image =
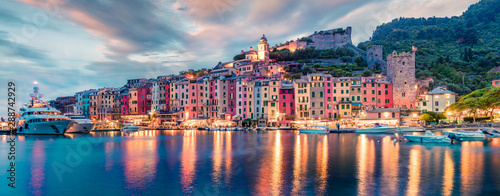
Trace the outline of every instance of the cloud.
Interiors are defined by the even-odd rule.
[[[0,72],[0,80],[16,79],[26,95],[20,95],[19,99],[26,101],[33,80],[39,80],[41,89],[46,93],[48,99],[52,99],[86,89],[102,87],[120,87],[130,78],[153,78],[159,75],[174,74],[182,70],[213,67],[220,61],[229,61],[241,50],[247,50],[251,45],[255,48],[261,36],[265,33],[271,45],[309,35],[315,31],[353,26],[353,43],[367,41],[376,26],[401,16],[407,17],[451,16],[460,14],[471,4],[479,0],[466,0],[457,2],[452,0],[431,1],[427,0],[313,0],[309,1],[297,0],[153,0],[99,0],[91,1],[69,0],[20,0],[7,2],[0,10],[0,67],[5,71]],[[35,36],[24,39],[10,39],[22,37],[24,32],[23,25],[34,25],[39,29]],[[34,22],[34,19],[43,19],[45,13],[49,17],[48,24]]]
[[[128,1],[81,1],[75,0],[59,1],[55,0],[50,2],[55,6],[60,7],[58,10],[61,15],[90,33],[106,42],[104,52],[111,58],[127,56],[129,54],[154,50],[158,50],[182,46],[184,41],[181,28],[183,26],[176,21],[176,12],[169,7],[168,2],[161,3],[156,1],[144,1],[140,0]],[[41,1],[29,0],[21,0],[25,3],[42,9],[49,5]]]

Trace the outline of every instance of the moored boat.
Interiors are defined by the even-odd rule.
[[[446,136],[437,135],[433,133],[430,131],[426,131],[425,134],[421,135],[404,135],[404,136],[408,141],[413,142],[449,142],[452,140]]]
[[[31,100],[20,109],[20,117],[16,121],[16,126],[17,134],[38,135],[61,135],[65,133],[72,124],[72,120],[69,118],[61,114],[59,110],[52,108],[47,106],[47,103],[41,101],[42,95],[38,93],[39,88],[35,85],[34,91],[31,95]],[[37,85],[36,81],[34,84]]]
[[[485,135],[482,131],[470,131],[458,130],[457,132],[445,131],[443,131],[443,133],[446,137],[447,136],[452,139],[469,140],[477,140],[484,139]]]
[[[130,123],[126,122],[127,123],[123,123],[123,127],[119,130],[126,132],[133,132],[137,131],[141,128],[140,126],[136,126],[134,123]]]
[[[325,133],[329,133],[329,131],[330,131],[328,127],[314,125],[309,127],[299,129],[299,133],[317,133],[321,134]]]
[[[397,129],[396,127],[392,127],[384,125],[381,125],[377,123],[373,126],[375,127],[370,128],[356,129],[355,132],[358,133],[390,133],[396,130]]]
[[[85,116],[75,115],[64,115],[67,116],[74,122],[72,124],[66,132],[69,133],[88,133],[94,128],[94,124],[92,123],[90,119],[86,118]]]

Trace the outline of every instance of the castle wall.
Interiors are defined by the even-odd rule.
[[[398,108],[397,107],[405,109],[410,108],[415,108],[416,91],[415,66],[415,52],[404,52],[399,54],[394,51],[392,54],[388,55],[387,60],[387,75],[388,79],[392,82],[393,86],[393,97],[394,107]]]

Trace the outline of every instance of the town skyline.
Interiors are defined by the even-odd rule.
[[[297,6],[305,6],[301,4],[287,7],[283,2],[267,5],[260,1],[255,2],[251,10],[242,14],[238,12],[245,3],[236,3],[225,11],[209,9],[211,5],[203,5],[209,7],[190,7],[190,1],[172,3],[172,8],[177,8],[171,13],[205,10],[197,15],[190,15],[185,23],[183,31],[174,31],[173,37],[182,40],[194,38],[195,42],[185,44],[184,50],[176,50],[181,44],[173,39],[174,44],[163,40],[155,43],[155,39],[162,39],[162,35],[169,30],[160,20],[165,19],[157,15],[146,21],[158,26],[150,34],[142,35],[145,31],[128,31],[125,26],[112,25],[113,19],[109,16],[114,12],[104,13],[100,9],[91,12],[91,8],[121,7],[125,10],[136,4],[117,4],[110,1],[100,1],[87,6],[70,1],[65,1],[48,6],[27,0],[19,2],[9,1],[9,7],[17,7],[21,9],[6,10],[2,16],[9,22],[2,25],[2,40],[11,47],[2,47],[2,55],[8,56],[2,66],[10,68],[1,75],[4,81],[12,80],[17,81],[19,89],[18,94],[18,107],[27,100],[33,81],[39,81],[41,90],[45,95],[44,101],[61,96],[65,96],[81,90],[104,87],[119,87],[129,78],[155,78],[159,75],[174,74],[184,70],[214,67],[218,61],[230,61],[235,54],[252,46],[263,32],[268,36],[271,46],[311,34],[315,31],[353,26],[353,44],[367,40],[376,26],[399,17],[411,17],[452,16],[461,14],[469,5],[478,1],[472,1],[449,4],[445,2],[414,1],[414,5],[431,8],[426,11],[412,7],[413,12],[400,10],[411,9],[403,4],[391,1],[344,4],[341,0],[326,5],[325,8],[344,9],[336,14],[326,13],[309,14],[296,25],[285,25],[282,29],[280,24],[295,20],[293,16],[311,12],[312,8],[318,8],[316,4],[296,10]],[[227,34],[214,28],[239,24],[238,20],[244,16],[251,16],[244,31]],[[152,3],[145,3],[136,6],[155,13],[170,13],[166,6]],[[257,14],[259,10],[273,13],[276,19],[269,20]],[[26,24],[35,24],[33,32],[26,34]],[[365,19],[366,12],[378,19]],[[142,26],[129,18],[130,24]],[[187,39],[179,35],[189,35]],[[113,39],[113,36],[124,39]],[[0,116],[5,116],[3,111]]]

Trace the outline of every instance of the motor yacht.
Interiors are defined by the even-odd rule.
[[[48,107],[46,102],[42,102],[41,99],[43,95],[39,93],[39,89],[36,85],[37,83],[35,82],[34,92],[31,95],[31,99],[28,103],[23,105],[20,109],[20,115],[18,119],[16,119],[16,128],[17,134],[30,134],[53,135],[61,135],[65,133],[72,124],[72,120],[64,115],[61,115],[59,110],[49,107]]]
[[[329,133],[330,131],[328,127],[322,126],[312,125],[314,126],[311,126],[304,128],[299,129],[299,133],[317,133],[321,134],[325,133]]]
[[[394,127],[391,127],[386,125],[382,125],[378,123],[375,123],[374,127],[370,128],[366,128],[358,129],[355,130],[355,133],[390,133],[396,130],[398,128]]]
[[[435,134],[430,131],[426,131],[425,134],[421,135],[404,135],[404,136],[408,141],[413,142],[449,142],[452,140],[446,136],[435,135]]]
[[[445,131],[443,131],[443,133],[446,137],[447,136],[452,139],[463,140],[480,140],[485,138],[485,134],[481,131],[470,131],[458,130],[457,132]]]
[[[123,122],[123,127],[119,130],[126,132],[133,132],[138,131],[141,127],[136,125],[133,123],[129,122],[125,122],[124,124]]]
[[[92,121],[84,116],[71,114],[65,114],[65,116],[68,116],[73,122],[72,126],[67,130],[67,133],[88,133],[93,129],[95,125],[91,122]]]

